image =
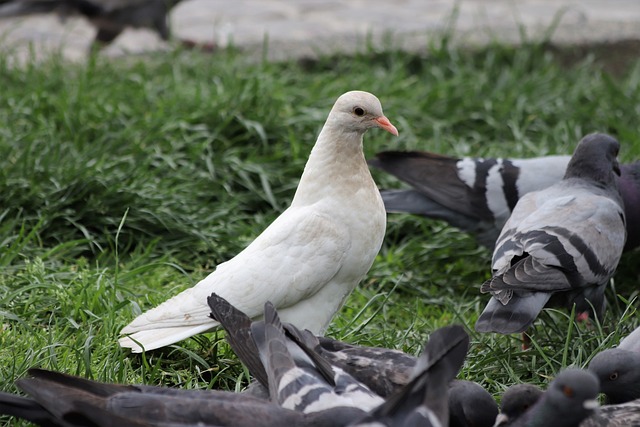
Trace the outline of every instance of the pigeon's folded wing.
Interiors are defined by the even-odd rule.
[[[243,251],[228,262],[219,265],[215,271],[192,288],[188,289],[140,316],[121,331],[124,335],[148,329],[150,324],[155,329],[204,325],[202,331],[215,327],[217,323],[210,319],[207,298],[213,292],[226,299],[250,318],[261,315],[263,301],[272,301],[277,307],[285,308],[311,296],[328,283],[342,267],[344,255],[350,246],[350,232],[340,224],[310,208],[298,208],[288,210]],[[235,282],[243,286],[234,286]]]
[[[616,267],[621,247],[624,243],[626,233],[622,208],[612,199],[604,196],[583,194],[578,187],[573,195],[542,200],[538,193],[530,193],[521,199],[524,203],[514,210],[514,216],[508,220],[498,241],[494,253],[493,269],[498,274],[510,268],[513,256],[528,253],[541,264],[563,268],[568,271],[590,272],[590,276],[584,276],[585,280],[596,283],[611,273],[611,269]],[[588,245],[588,241],[599,241],[600,245]],[[535,209],[535,214],[530,213]]]

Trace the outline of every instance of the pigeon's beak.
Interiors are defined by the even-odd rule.
[[[597,400],[593,399],[589,400],[585,400],[583,404],[583,407],[588,410],[594,410],[599,407],[599,403]]]
[[[394,125],[384,116],[381,116],[377,118],[376,117],[375,121],[378,125],[381,128],[387,131],[396,136],[398,136],[398,131]]]
[[[497,415],[494,425],[492,426],[494,427],[498,427],[504,425],[509,422],[509,418],[506,414],[502,413],[501,413]]]
[[[619,163],[617,162],[619,161],[615,161],[613,165],[613,171],[619,176],[621,176],[621,172]]]

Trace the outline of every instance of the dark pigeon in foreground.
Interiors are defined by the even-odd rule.
[[[597,378],[587,371],[576,369],[566,369],[558,374],[543,394],[536,399],[536,392],[532,393],[525,388],[520,388],[517,393],[513,393],[503,404],[503,414],[511,413],[511,416],[501,416],[497,419],[496,426],[523,427],[548,426],[561,427],[578,427],[583,420],[593,414],[598,405],[596,398],[599,390],[599,386]],[[527,406],[531,407],[522,414],[518,412]],[[529,394],[518,395],[523,392]],[[504,394],[507,397],[509,390]]]
[[[640,400],[636,400],[627,403],[614,405],[608,405],[600,407],[596,413],[580,423],[580,427],[640,427]]]
[[[353,345],[326,337],[316,337],[307,330],[299,332],[313,350],[325,359],[332,365],[343,370],[381,397],[386,397],[408,383],[417,358],[397,350],[359,346]],[[220,323],[227,333],[227,340],[234,351],[239,358],[261,385],[268,388],[268,381],[266,372],[258,356],[258,350],[251,336],[251,319],[223,298],[214,293],[208,299],[212,318]],[[258,395],[265,395],[257,388],[253,388]],[[285,323],[285,331],[289,332],[291,327]]]
[[[599,318],[604,308],[604,291],[619,262],[625,242],[626,234],[624,211],[615,178],[619,170],[617,159],[619,144],[614,138],[603,134],[590,134],[580,141],[568,166],[563,180],[544,190],[528,193],[519,200],[497,241],[492,260],[493,277],[482,285],[481,292],[490,293],[492,297],[475,325],[476,331],[508,334],[526,331],[546,305],[571,307],[575,304],[578,313],[591,313],[592,307]]]
[[[385,401],[342,370],[334,367],[305,344],[298,330],[293,330],[293,334],[286,335],[274,306],[267,302],[264,311],[264,321],[253,322],[251,326],[251,334],[255,342],[267,374],[269,389],[269,395],[272,401],[282,407],[307,414],[332,410],[336,423],[345,426],[354,414],[362,416],[380,405]],[[289,324],[290,331],[294,328]]]
[[[264,320],[251,323],[251,334],[258,350],[268,379],[272,402],[243,394],[209,390],[184,390],[160,387],[107,384],[59,373],[37,369],[28,370],[30,377],[19,380],[15,383],[31,397],[27,398],[0,393],[0,413],[23,418],[42,426],[147,427],[173,427],[264,426],[287,425],[300,427],[343,426],[446,426],[448,418],[447,390],[449,382],[455,377],[463,362],[469,345],[469,337],[461,326],[453,325],[433,332],[406,386],[400,388],[385,400],[370,393],[365,387],[321,358],[306,344],[304,335],[290,325],[286,333],[272,304],[266,303]]]
[[[170,37],[170,32],[168,14],[182,0],[0,0],[0,17],[12,17],[46,13],[56,13],[63,19],[68,16],[76,15],[83,16],[98,30],[91,48],[98,48],[109,45],[114,40],[127,28],[147,28],[156,32],[162,40],[167,41]],[[196,47],[197,43],[185,40],[181,42],[186,47]],[[213,45],[202,45],[202,49],[212,49]]]
[[[286,336],[273,306],[269,302],[265,307],[264,321],[251,323],[251,336],[264,367],[272,402],[245,394],[208,390],[183,390],[159,387],[106,384],[54,372],[35,369],[29,371],[31,378],[20,379],[15,383],[31,397],[26,399],[11,395],[0,395],[0,413],[24,418],[43,426],[94,426],[98,427],[151,426],[163,427],[192,426],[210,427],[219,426],[273,426],[277,425],[306,426],[345,426],[355,422],[383,404],[384,400],[340,370],[335,368],[308,348],[299,336]]]
[[[267,427],[275,425],[334,426],[333,417],[323,418],[317,414],[310,416],[282,408],[267,401],[242,394],[211,390],[189,390],[139,385],[125,385],[107,384],[46,370],[29,369],[29,378],[20,379],[15,383],[30,396],[26,398],[4,394],[0,395],[0,413],[26,419],[40,426],[94,426],[98,427],[117,426],[199,426],[203,427],[226,426],[262,426]]]
[[[498,413],[498,406],[492,396],[480,385],[472,381],[460,380],[455,380],[450,384],[449,391],[449,427],[492,427]]]
[[[298,331],[312,350],[324,358],[334,367],[340,368],[380,396],[385,398],[396,392],[410,381],[417,358],[397,350],[353,345],[326,337],[316,337],[308,331]],[[250,386],[249,392],[253,395],[269,399],[267,375],[258,356],[258,350],[252,340],[250,331],[251,319],[220,296],[212,294],[208,299],[212,317],[221,324],[227,333],[227,340],[234,351],[260,384]],[[449,393],[450,426],[455,427],[462,426],[491,427],[497,413],[497,406],[491,395],[478,384],[468,381],[455,380],[451,383]],[[285,333],[290,333],[291,326],[284,324]]]
[[[512,426],[514,422],[539,400],[543,393],[538,387],[528,384],[521,384],[508,388],[503,395],[501,405],[501,413],[496,420],[495,427],[505,427]],[[640,427],[640,399],[623,404],[601,406],[591,415],[579,424],[580,427]]]
[[[530,384],[518,384],[508,388],[503,394],[500,407],[500,413],[495,420],[495,427],[499,427],[508,426],[525,413],[540,399],[544,392],[537,386]]]
[[[613,404],[618,404],[640,399],[640,328],[636,328],[630,335],[623,339],[619,346],[615,348],[605,350],[599,353],[590,361],[588,369],[596,375],[599,379],[601,388],[601,392],[607,396],[607,402]]]
[[[370,165],[389,173],[410,185],[412,189],[381,190],[381,194],[388,213],[409,213],[446,221],[453,226],[475,235],[480,244],[493,249],[502,228],[509,217],[519,198],[528,192],[542,190],[556,183],[562,179],[571,156],[546,156],[527,159],[485,158],[454,158],[424,151],[384,151],[376,154],[375,158],[369,160]],[[625,208],[628,235],[625,250],[631,250],[640,245],[640,211],[640,162],[621,165],[621,176],[617,179]]]
[[[381,426],[394,427],[407,426],[440,427],[447,426],[449,418],[448,397],[449,384],[456,376],[461,368],[467,353],[469,344],[469,337],[462,327],[458,325],[453,325],[436,330],[432,333],[421,356],[419,357],[409,383],[391,396],[383,404],[353,426]]]

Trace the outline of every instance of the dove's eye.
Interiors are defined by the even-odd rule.
[[[618,372],[614,372],[610,374],[609,378],[612,382],[613,381],[617,380],[618,376]]]
[[[565,396],[570,397],[570,398],[574,396],[574,391],[571,387],[567,386],[563,386],[562,391],[563,392]]]
[[[359,107],[355,107],[353,110],[353,112],[355,115],[360,117],[364,115],[365,114],[365,110],[363,108]]]

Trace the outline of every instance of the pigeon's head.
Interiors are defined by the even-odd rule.
[[[377,97],[368,92],[360,91],[350,91],[340,96],[334,105],[329,116],[329,122],[347,132],[354,132],[362,134],[371,128],[377,127],[385,130],[396,136],[399,134],[396,128],[384,115],[381,104]]]
[[[498,407],[492,396],[480,385],[474,382],[462,380],[455,380],[449,384],[449,426],[493,426],[498,414]]]
[[[614,180],[613,174],[620,176],[620,167],[617,158],[620,148],[619,142],[614,138],[605,134],[594,133],[586,136],[579,142],[567,167],[567,171],[565,177],[577,177],[590,178],[599,182],[608,183]]]
[[[609,403],[616,404],[625,402],[640,398],[640,353],[616,348],[603,351],[597,354],[591,361],[587,369],[596,375],[600,382],[600,391],[606,395]]]
[[[546,402],[557,416],[565,418],[573,418],[578,422],[592,414],[599,405],[596,399],[599,392],[599,383],[598,379],[595,375],[588,371],[580,369],[566,369],[558,374],[545,393],[545,398]]]
[[[496,419],[495,426],[507,425],[528,411],[538,400],[542,396],[543,391],[535,385],[529,384],[518,384],[508,388],[503,395],[501,402],[501,412]]]

